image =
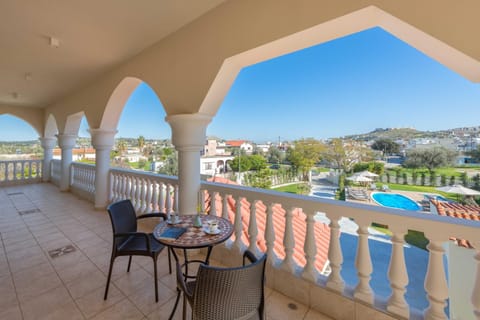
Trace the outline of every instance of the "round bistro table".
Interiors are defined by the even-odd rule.
[[[153,231],[153,235],[158,242],[168,247],[173,254],[176,261],[180,263],[175,249],[179,249],[183,250],[184,261],[181,265],[185,270],[183,276],[187,279],[196,277],[188,274],[188,268],[189,264],[196,263],[200,263],[209,264],[209,260],[213,246],[221,243],[230,238],[233,232],[233,225],[229,220],[219,217],[211,215],[199,215],[203,226],[195,228],[194,223],[197,215],[178,215],[178,222],[174,224],[164,221],[157,225]],[[184,227],[186,230],[179,238],[166,240],[161,238],[162,233],[172,227]],[[200,248],[207,248],[207,254],[205,260],[188,260],[187,249],[198,249]],[[212,221],[216,221],[218,226],[219,234],[210,234],[208,231],[208,224]],[[175,304],[169,318],[172,319],[175,313],[181,292],[177,287],[177,296]]]

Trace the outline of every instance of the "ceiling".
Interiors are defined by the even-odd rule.
[[[62,0],[6,0],[0,2],[0,105],[44,108],[80,86],[86,85],[90,79],[106,72],[122,62],[130,58],[225,1],[221,0],[96,0],[68,1]],[[50,45],[51,36],[59,41],[58,47]]]

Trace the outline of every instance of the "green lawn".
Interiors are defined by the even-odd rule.
[[[301,194],[301,187],[299,188],[300,185],[303,185],[303,183],[295,183],[297,184],[293,184],[276,188],[272,188],[272,190],[278,191],[280,192],[284,192],[296,194]]]
[[[432,193],[439,194],[446,198],[456,201],[457,197],[455,194],[451,194],[439,191],[434,187],[428,186],[419,186],[407,185],[399,184],[389,183],[387,184],[391,190],[408,191],[417,192],[428,193]],[[381,188],[382,183],[378,183],[376,187]]]

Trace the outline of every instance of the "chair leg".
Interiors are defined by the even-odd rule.
[[[154,268],[154,273],[155,291],[155,301],[158,302],[158,289],[157,272],[157,262],[156,257],[151,257],[153,258]]]
[[[114,262],[115,258],[112,253],[112,256],[110,262],[109,271],[107,279],[106,287],[104,295],[104,300],[106,300],[108,295],[109,285],[111,279],[111,275]]]
[[[132,258],[131,254],[129,257],[128,267],[127,268],[127,272],[131,271],[130,270],[130,269]]]
[[[182,316],[182,320],[186,320],[186,297],[184,293],[183,296],[183,307]]]
[[[171,249],[172,248],[168,247],[168,258],[169,270],[169,274],[172,274],[171,257]]]

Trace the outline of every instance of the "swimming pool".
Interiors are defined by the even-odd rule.
[[[416,211],[422,209],[416,202],[405,196],[399,194],[391,193],[376,192],[371,195],[372,199],[379,204],[383,206],[407,210],[411,210]]]

